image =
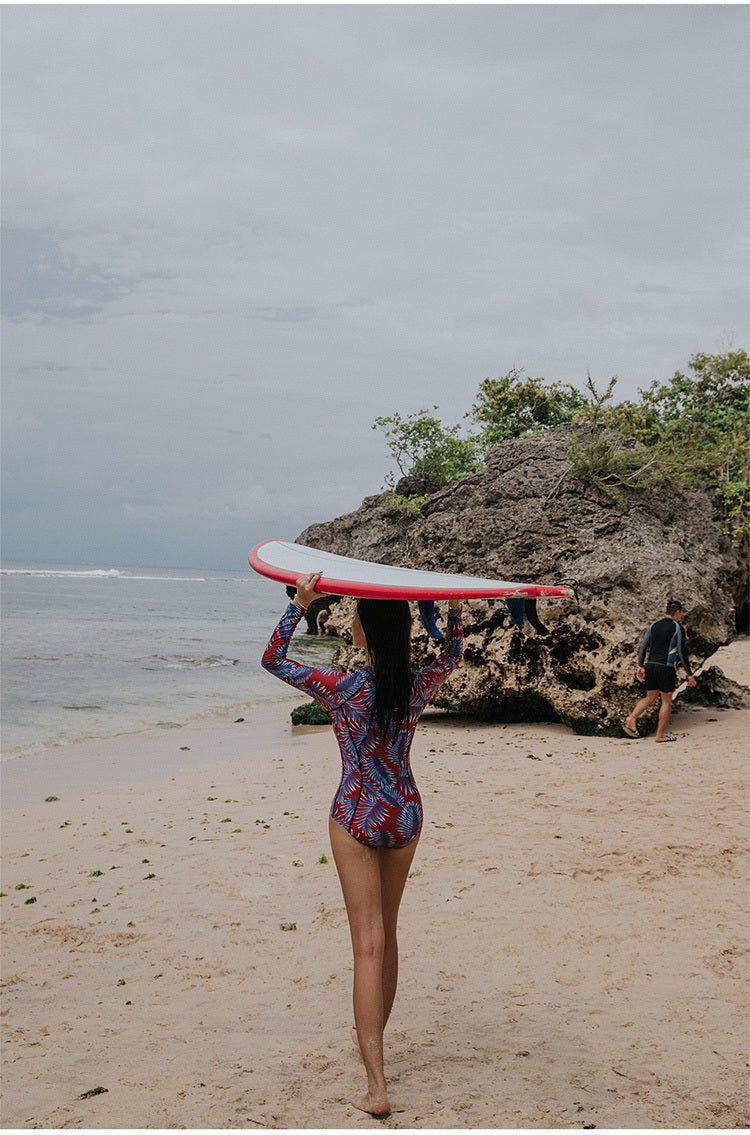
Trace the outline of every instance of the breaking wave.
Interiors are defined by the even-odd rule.
[[[186,577],[172,575],[168,576],[152,575],[133,575],[118,569],[92,569],[20,568],[0,568],[0,575],[20,575],[37,577],[60,578],[119,578],[127,580],[152,581],[206,582],[205,578],[192,576]]]
[[[216,655],[203,657],[187,655],[155,655],[145,661],[143,668],[149,670],[180,670],[212,668],[232,667],[238,665],[239,660]]]

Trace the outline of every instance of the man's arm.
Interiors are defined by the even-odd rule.
[[[686,673],[689,686],[696,686],[696,681],[691,669],[690,664],[685,651],[685,638],[683,629],[679,623],[676,623],[675,630],[675,634],[670,645],[670,657],[676,654]]]
[[[645,677],[644,661],[651,641],[651,628],[653,625],[652,623],[645,632],[640,645],[638,655],[638,662],[636,674],[638,681],[644,681]]]

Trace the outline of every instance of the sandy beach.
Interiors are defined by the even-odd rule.
[[[401,983],[385,1046],[393,1115],[383,1123],[358,1112],[348,1102],[365,1084],[351,1037],[351,961],[346,919],[327,837],[327,814],[340,769],[331,729],[292,729],[287,707],[268,723],[205,723],[77,745],[76,761],[39,762],[40,775],[20,778],[20,761],[3,770],[3,1128],[626,1128],[734,1128],[747,1126],[748,713],[682,708],[672,718],[678,744],[577,737],[561,726],[477,724],[428,713],[416,733],[412,762],[425,805],[425,825],[401,912]],[[716,660],[729,676],[748,684],[750,668],[746,638],[723,650]],[[68,782],[53,770],[76,767]],[[132,784],[113,770],[133,769]]]

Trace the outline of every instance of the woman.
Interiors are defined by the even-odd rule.
[[[410,768],[409,755],[414,729],[428,701],[460,662],[463,636],[459,601],[451,599],[444,650],[434,662],[414,674],[409,670],[411,615],[407,601],[359,599],[352,625],[352,643],[365,651],[366,666],[350,674],[312,669],[285,657],[293,631],[311,602],[320,595],[315,591],[319,573],[298,578],[296,594],[273,634],[262,660],[265,668],[283,680],[309,694],[329,712],[341,752],[343,774],[330,811],[329,834],[349,920],[354,959],[353,1001],[355,1024],[352,1034],[362,1056],[368,1080],[367,1092],[351,1102],[359,1109],[382,1119],[391,1114],[384,1073],[383,1034],[394,1001],[398,975],[397,918],[401,898],[422,827],[422,805]]]

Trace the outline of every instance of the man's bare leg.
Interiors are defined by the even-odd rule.
[[[657,730],[654,740],[661,743],[666,737],[666,730],[670,720],[672,704],[673,694],[661,692],[661,703],[659,711]]]
[[[654,690],[647,693],[647,695],[639,700],[631,713],[626,719],[626,724],[634,733],[636,730],[636,723],[639,716],[654,704],[658,696],[658,691]]]

